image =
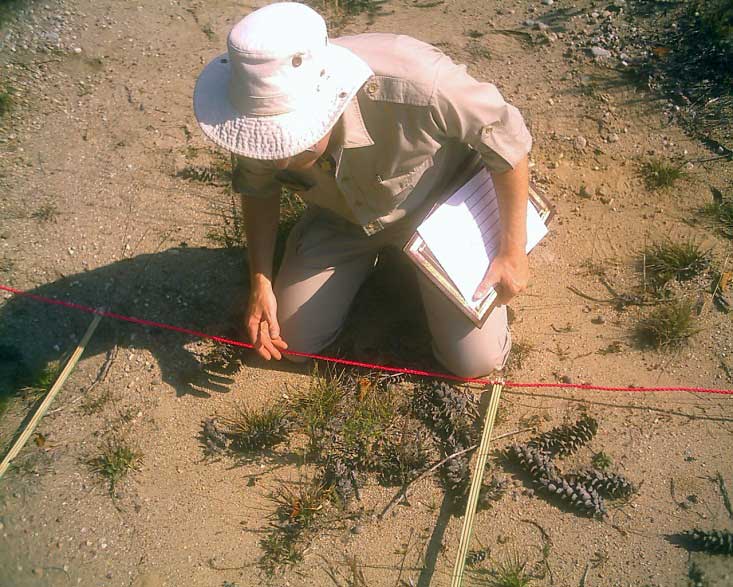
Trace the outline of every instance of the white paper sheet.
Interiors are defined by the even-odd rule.
[[[472,302],[473,295],[498,250],[500,231],[498,202],[491,177],[487,170],[483,169],[438,208],[418,227],[418,232],[467,302],[474,308],[481,302]],[[547,234],[547,228],[533,205],[528,202],[527,219],[527,253]]]

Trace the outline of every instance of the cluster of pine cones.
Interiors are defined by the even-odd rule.
[[[592,439],[598,428],[598,422],[588,415],[584,415],[574,424],[557,427],[530,440],[526,445],[512,444],[502,453],[506,460],[521,467],[530,477],[533,484],[539,493],[562,502],[579,512],[590,516],[601,517],[607,515],[603,496],[615,498],[628,496],[636,490],[633,484],[622,475],[588,468],[566,474],[561,473],[552,459],[556,456],[565,456],[571,454]]]
[[[672,536],[673,541],[680,543],[690,550],[701,551],[713,554],[733,555],[733,533],[725,530],[713,530],[707,531],[696,529]]]
[[[477,442],[479,434],[476,427],[477,415],[477,403],[472,394],[460,390],[445,382],[431,382],[422,384],[415,392],[412,402],[412,410],[427,426],[434,433],[443,458],[468,448]],[[470,485],[470,451],[449,460],[440,468],[439,475],[444,487],[453,500],[455,506],[461,504],[467,495]],[[500,498],[506,490],[508,484],[506,480],[494,477],[482,486],[479,498],[479,509],[490,507],[490,503]]]

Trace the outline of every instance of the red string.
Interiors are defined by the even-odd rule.
[[[252,344],[214,335],[191,329],[124,315],[101,309],[33,294],[0,284],[0,289],[8,292],[44,303],[63,307],[118,320],[177,332],[226,344],[250,349],[254,348]],[[648,392],[681,391],[729,395],[733,395],[733,389],[690,387],[668,387],[604,386],[589,384],[558,383],[548,382],[522,382],[504,381],[504,386],[510,388],[558,388],[603,391]],[[284,354],[316,359],[339,364],[389,372],[399,373],[457,381],[490,385],[501,382],[480,378],[466,378],[446,373],[428,371],[399,367],[394,367],[294,351],[284,351]]]

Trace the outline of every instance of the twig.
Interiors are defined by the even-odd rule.
[[[102,317],[100,313],[95,315],[82,338],[61,372],[23,431],[6,455],[0,464],[0,479],[9,466],[11,461],[16,457],[27,441],[46,412],[56,396],[78,362],[85,348],[95,331]]]
[[[449,461],[468,452],[475,450],[479,445],[475,444],[468,447],[446,457],[434,465],[403,486],[403,487],[390,501],[381,513],[377,516],[380,520],[393,509],[396,504],[408,497],[408,492],[412,485],[421,480],[436,470]],[[528,427],[499,435],[491,439],[494,441],[529,431],[534,431],[537,427]]]
[[[554,579],[552,570],[549,564],[549,555],[553,544],[548,532],[538,523],[529,519],[521,519],[522,522],[535,526],[540,531],[543,543],[542,554],[543,558],[542,561],[548,572],[550,580],[550,585],[554,585]]]
[[[208,561],[208,565],[211,569],[219,571],[244,570],[243,569],[249,568],[255,565],[255,563],[249,563],[242,566],[234,567],[220,567],[214,564],[214,558],[210,558]]]
[[[409,550],[410,545],[414,532],[414,528],[411,528],[410,531],[403,555],[400,565],[398,576],[395,585],[396,587],[400,587],[399,586],[404,568],[405,563]]]
[[[722,495],[724,504],[728,512],[729,516],[733,519],[733,510],[727,489],[725,483],[724,479],[719,471],[716,474],[716,478]]]

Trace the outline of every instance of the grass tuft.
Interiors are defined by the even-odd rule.
[[[238,406],[233,416],[220,419],[227,429],[226,433],[232,440],[232,449],[246,452],[268,449],[273,447],[288,439],[290,431],[290,423],[285,410],[281,405],[275,405],[259,409],[255,409],[245,406]]]
[[[13,96],[14,90],[7,86],[0,88],[0,117],[2,117],[10,111],[12,107],[13,103]]]
[[[110,494],[114,494],[118,482],[132,470],[137,470],[142,460],[142,453],[133,448],[124,441],[118,438],[111,438],[104,443],[100,455],[94,458],[91,462],[92,469],[107,479],[109,483]]]
[[[40,222],[44,223],[49,222],[55,222],[59,214],[58,209],[54,204],[47,203],[38,208],[38,209],[31,214],[32,218],[36,219]]]
[[[648,189],[654,190],[668,188],[674,185],[680,179],[687,176],[681,165],[669,162],[656,158],[651,158],[643,163],[640,172]]]
[[[718,225],[722,234],[728,238],[733,239],[733,199],[728,199],[714,202],[707,205],[703,208],[703,213],[714,220]]]
[[[316,365],[311,375],[309,388],[303,393],[292,399],[290,403],[290,410],[308,439],[308,451],[312,454],[317,453],[320,447],[328,424],[337,412],[338,407],[344,396],[344,372],[328,371],[325,376],[320,375]]]
[[[278,505],[274,515],[281,525],[293,525],[302,531],[312,527],[330,495],[330,490],[318,479],[311,480],[302,480],[295,485],[295,489],[292,488],[292,484],[281,483],[279,487],[273,492],[270,498]]]
[[[488,587],[525,587],[533,581],[533,577],[527,572],[528,560],[515,551],[494,566],[495,567],[487,571],[482,569],[470,572],[477,581],[477,585],[484,585]]]
[[[686,300],[673,300],[668,303],[664,303],[657,307],[655,311],[641,321],[637,327],[636,335],[642,346],[660,349],[673,348],[683,345],[697,330],[694,323],[693,310],[692,304]]]
[[[704,249],[697,243],[692,240],[680,241],[675,241],[668,239],[650,245],[642,252],[645,274],[650,278],[653,285],[658,288],[662,287],[671,280],[684,281],[692,279],[707,269],[710,263],[710,251]]]

